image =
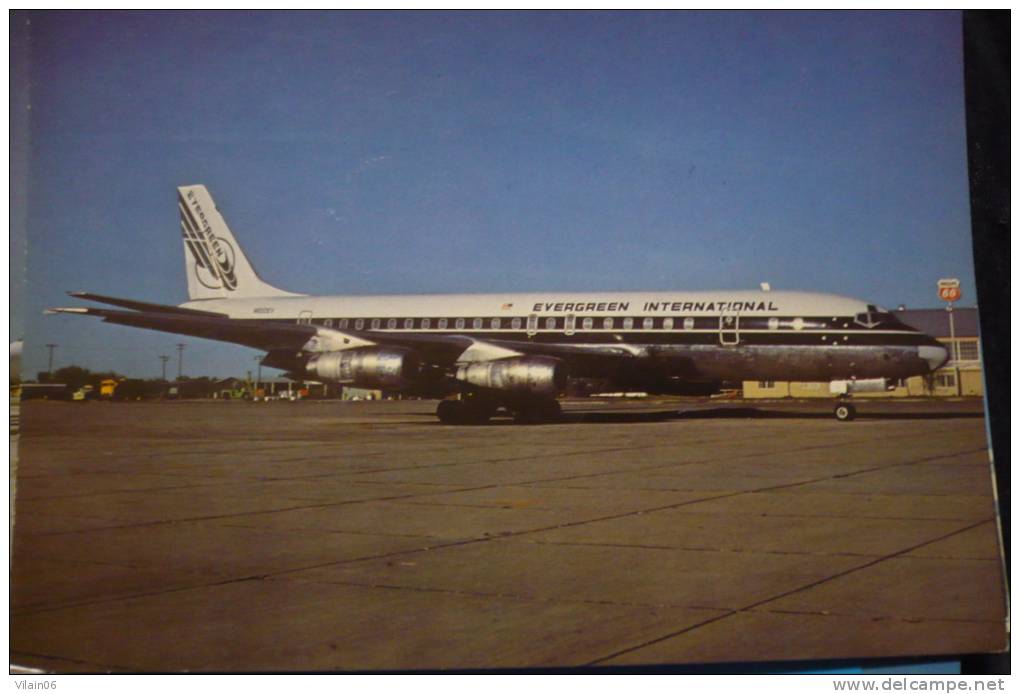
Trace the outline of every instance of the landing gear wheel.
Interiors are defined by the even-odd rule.
[[[466,401],[463,404],[461,423],[475,425],[487,424],[495,410],[485,403]]]
[[[455,424],[460,423],[463,417],[463,403],[453,400],[443,400],[437,406],[436,414],[441,423],[446,424]]]
[[[842,421],[850,421],[854,419],[856,414],[855,408],[853,405],[845,403],[839,403],[834,409],[834,414],[837,420]]]
[[[443,400],[438,405],[436,414],[442,424],[462,424],[477,425],[487,423],[494,412],[493,408],[486,403],[461,400]]]

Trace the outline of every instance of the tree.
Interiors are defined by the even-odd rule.
[[[88,369],[74,365],[70,365],[59,369],[47,375],[47,382],[54,383],[64,383],[72,390],[76,390],[85,385],[90,384],[94,374]]]

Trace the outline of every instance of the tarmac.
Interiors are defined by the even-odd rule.
[[[563,423],[537,425],[442,426],[433,415],[435,402],[289,402],[70,403],[33,401],[22,404],[10,627],[11,663],[57,672],[215,672],[494,669],[816,660],[994,652],[1007,647],[1005,592],[981,402],[860,402],[857,421],[835,422],[826,403],[726,403],[693,399],[622,402],[591,400],[568,403]]]

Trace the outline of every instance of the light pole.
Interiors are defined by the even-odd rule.
[[[177,380],[182,380],[182,374],[183,352],[186,345],[183,343],[177,343],[176,347],[178,354],[178,369]]]
[[[53,367],[53,357],[54,349],[60,345],[49,343],[45,345],[48,349],[49,353],[48,358],[48,366],[47,373],[52,375]]]
[[[162,373],[161,380],[165,382],[166,380],[166,364],[170,357],[167,355],[159,355],[159,359],[161,360]]]

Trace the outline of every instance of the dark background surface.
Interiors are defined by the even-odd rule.
[[[1010,577],[1010,455],[1009,442],[1010,251],[1009,199],[1010,187],[1009,153],[1010,145],[1010,13],[1006,11],[969,11],[964,13],[965,82],[972,227],[990,430],[999,498],[1007,581]],[[1008,654],[964,657],[962,664],[964,673],[1009,673],[1010,667]]]

